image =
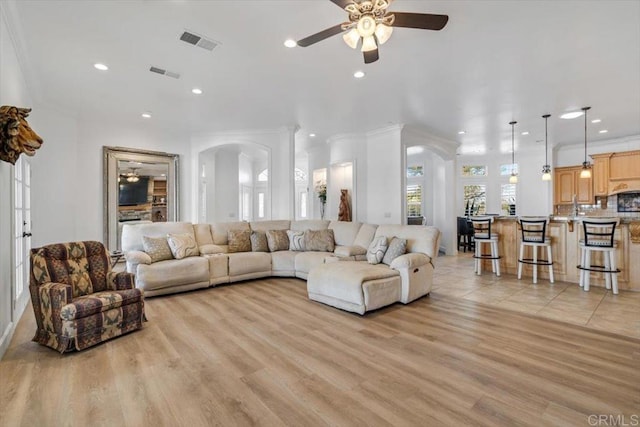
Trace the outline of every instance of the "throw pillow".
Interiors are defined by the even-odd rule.
[[[407,241],[406,239],[402,239],[397,237],[393,237],[390,242],[388,248],[385,253],[384,257],[382,261],[385,264],[390,265],[393,260],[398,257],[406,253]]]
[[[383,259],[388,246],[387,242],[387,238],[384,236],[380,236],[373,239],[368,248],[367,253],[367,261],[371,264],[379,264]]]
[[[250,236],[251,246],[251,250],[255,252],[269,252],[269,248],[266,233],[258,231],[253,231]]]
[[[248,252],[252,251],[251,238],[251,231],[247,230],[228,230],[228,253],[243,252]]]
[[[269,250],[272,252],[280,251],[289,249],[289,240],[287,235],[286,230],[267,230],[266,234]]]
[[[334,234],[332,229],[327,229],[323,230],[306,230],[304,233],[304,242],[305,250],[310,251],[333,252],[335,248]]]
[[[292,251],[305,251],[304,236],[304,231],[297,231],[287,230],[287,233],[289,241],[289,249]]]
[[[194,236],[190,234],[167,234],[167,240],[174,258],[178,259],[182,259],[186,257],[193,256],[199,256],[199,251]]]
[[[166,237],[161,237],[157,238],[145,236],[142,236],[143,246],[144,252],[150,256],[152,263],[164,260],[168,260],[173,259],[172,251],[169,245]]]

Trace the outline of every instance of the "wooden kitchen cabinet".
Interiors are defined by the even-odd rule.
[[[633,151],[604,153],[590,155],[594,162],[593,167],[593,190],[595,196],[605,196],[622,192],[636,191],[640,191],[640,150]]]
[[[569,204],[573,203],[573,195],[576,194],[576,200],[578,204],[595,204],[593,185],[593,170],[592,173],[592,178],[580,178],[580,173],[583,166],[573,166],[571,167],[559,167],[554,169],[554,205],[565,204]]]
[[[608,196],[609,178],[609,160],[610,154],[605,154],[603,155],[591,155],[594,161],[592,173],[594,196]]]

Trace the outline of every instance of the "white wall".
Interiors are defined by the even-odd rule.
[[[239,191],[239,161],[238,152],[234,150],[222,149],[217,151],[215,159],[215,183],[225,183],[222,185],[216,185],[215,212],[214,217],[216,222],[239,221],[239,205],[238,201]]]
[[[619,152],[635,150],[640,150],[640,135],[629,136],[629,137],[605,140],[594,142],[588,142],[587,149],[587,155],[614,152]],[[556,160],[556,166],[572,166],[581,165],[584,160],[584,141],[573,144],[554,148],[554,156]],[[589,157],[587,157],[590,162],[594,161]]]
[[[188,188],[197,188],[198,175],[193,169],[198,163],[199,152],[215,147],[230,144],[245,144],[266,150],[269,154],[269,193],[271,197],[270,206],[272,211],[266,216],[275,219],[293,218],[294,201],[293,197],[294,193],[293,175],[294,163],[294,137],[296,128],[283,128],[267,130],[225,132],[196,134],[191,136],[190,143],[191,160],[192,166]],[[186,221],[197,222],[197,198],[190,202],[190,216],[184,216]],[[229,218],[227,213],[226,221]],[[237,172],[235,178],[237,182]]]
[[[352,221],[367,222],[366,218],[367,214],[368,184],[367,172],[368,168],[367,157],[367,136],[363,134],[350,134],[348,135],[340,135],[330,138],[327,143],[329,152],[329,156],[327,168],[328,172],[327,213],[326,219],[337,219],[340,200],[340,189],[348,189],[351,201]],[[349,166],[341,166],[349,163]]]
[[[326,169],[328,175],[330,160],[330,153],[328,144],[323,143],[308,149],[309,179],[309,184],[310,218],[316,219],[320,219],[320,203],[314,188],[315,183],[313,181],[313,171],[320,169]],[[361,218],[356,220],[361,221]]]
[[[500,166],[504,164],[511,164],[511,153],[502,153],[500,154],[474,155],[460,155],[457,159],[456,173],[458,178],[456,193],[456,211],[459,216],[464,215],[463,186],[475,183],[482,183],[486,185],[487,199],[487,213],[494,213],[503,214],[501,208],[501,184],[508,184],[509,176],[500,176]],[[552,213],[552,197],[553,185],[551,181],[541,181],[541,171],[545,160],[544,155],[544,149],[533,147],[516,151],[515,160],[519,168],[518,182],[516,186],[516,211],[518,215],[548,215]],[[462,165],[486,165],[488,169],[488,176],[476,178],[461,178]]]
[[[401,139],[401,127],[394,127],[367,134],[367,198],[364,222],[379,224],[403,224],[403,198],[402,167],[404,155]]]
[[[457,176],[455,172],[456,168],[456,151],[459,143],[438,137],[422,129],[407,125],[402,127],[401,136],[403,150],[402,169],[397,173],[406,184],[406,167],[407,163],[405,154],[408,147],[422,146],[425,151],[423,155],[425,165],[430,169],[426,174],[426,178],[431,180],[428,187],[431,195],[427,193],[425,202],[428,222],[430,217],[434,221],[427,223],[436,227],[441,231],[440,250],[449,255],[456,253],[457,248],[456,237],[456,199],[453,195],[456,191]]]
[[[29,298],[28,286],[26,282],[24,293],[13,308],[13,291],[15,278],[13,276],[13,211],[14,207],[13,198],[13,186],[14,166],[0,160],[0,311],[0,359],[4,353],[12,337],[16,324],[26,305]],[[5,4],[0,1],[0,105],[10,105],[22,107],[34,107],[27,83],[23,76],[17,51],[13,42],[8,25],[9,21],[6,15]],[[42,117],[39,111],[35,108],[28,120],[36,132],[42,135],[37,123]]]

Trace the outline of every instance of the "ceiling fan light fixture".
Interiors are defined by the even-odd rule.
[[[376,23],[374,18],[369,15],[365,15],[360,18],[357,23],[356,29],[360,36],[364,38],[372,36],[375,32],[376,28]]]
[[[383,24],[378,24],[376,27],[375,31],[375,35],[377,39],[379,44],[381,45],[387,42],[392,34],[393,32],[393,28],[387,25]]]
[[[361,50],[363,52],[367,52],[372,51],[377,49],[377,45],[374,37],[372,36],[368,36],[363,38],[363,42]]]
[[[343,35],[343,39],[347,45],[353,49],[356,49],[358,45],[359,39],[360,41],[360,36],[356,28],[353,28],[348,32]]]

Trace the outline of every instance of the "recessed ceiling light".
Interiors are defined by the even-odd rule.
[[[462,130],[460,131],[458,131],[459,136],[460,135],[462,135],[466,134],[466,131]]]
[[[600,123],[601,121],[601,119],[595,119],[590,122],[592,123]]]
[[[581,116],[585,113],[582,111],[575,111],[573,112],[569,112],[561,115],[560,118],[565,119],[573,119]]]
[[[310,137],[312,138],[316,136],[316,134],[314,133],[310,133],[309,136]]]
[[[167,175],[164,173],[162,173],[161,176],[164,177]]]
[[[295,40],[291,39],[287,39],[286,41],[285,39],[284,45],[289,48],[292,48],[297,46],[297,42]]]
[[[524,136],[529,135],[529,132],[528,131],[525,131],[520,134]]]
[[[604,133],[608,133],[608,130],[604,129],[605,130],[600,130],[599,133],[604,134]]]
[[[193,88],[192,91],[193,94],[199,95],[203,93],[203,91],[201,89],[197,88]]]
[[[145,112],[140,115],[144,118],[151,118],[151,116],[152,116],[150,112]]]
[[[362,78],[366,75],[365,74],[363,71],[359,70],[355,72],[354,72],[353,76],[358,79]]]
[[[101,71],[107,71],[109,69],[107,65],[100,63],[95,63],[93,67]]]

